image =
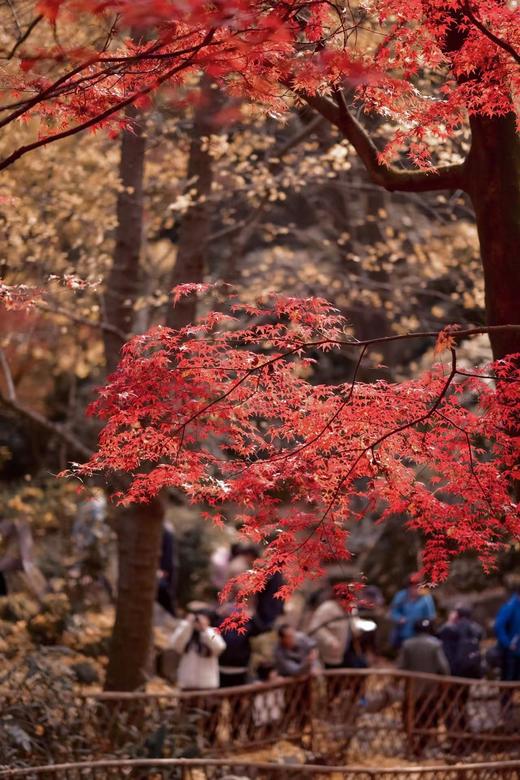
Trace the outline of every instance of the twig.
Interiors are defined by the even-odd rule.
[[[33,31],[43,18],[43,15],[40,14],[34,18],[25,31],[18,39],[9,52],[6,57],[7,61],[8,60],[12,59],[18,49],[29,37]]]
[[[21,28],[16,11],[16,10],[12,1],[13,0],[7,0],[7,5],[8,5],[12,15],[14,23],[17,29],[19,35],[22,35],[22,31]]]
[[[387,432],[379,437],[361,450],[358,456],[349,468],[341,477],[328,504],[317,525],[297,548],[292,552],[296,552],[302,548],[323,525],[326,519],[334,507],[345,483],[354,472],[362,458],[370,451],[374,452],[376,447],[380,446],[384,441],[391,437],[426,421],[437,411],[451,384],[457,372],[456,355],[456,350],[452,347],[450,351],[452,358],[451,370],[439,395],[430,409],[425,413],[402,425]]]
[[[38,303],[33,306],[46,313],[61,316],[79,324],[95,329],[100,329],[105,331],[114,333],[123,341],[127,341],[131,334],[126,333],[107,321],[95,321],[81,316],[61,307],[50,305],[44,302]]]
[[[466,429],[453,421],[448,416],[437,409],[435,413],[449,423],[453,427],[458,430],[464,435],[466,442],[468,454],[470,471],[491,510],[491,502],[483,487],[481,482],[476,472],[475,467],[470,437]]]
[[[408,339],[423,338],[437,338],[442,331],[418,331],[418,332],[399,334],[363,340],[344,340],[330,339],[314,342],[302,342],[300,346],[305,347],[333,344],[352,347],[362,347]],[[470,328],[458,329],[454,329],[449,333],[454,339],[465,338],[476,335],[499,333],[520,333],[520,324],[506,324],[502,325],[480,326]]]
[[[6,384],[7,392],[7,397],[10,402],[16,402],[16,391],[12,375],[4,350],[0,348],[0,363]]]

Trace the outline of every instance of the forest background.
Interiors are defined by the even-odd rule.
[[[452,322],[464,327],[518,323],[518,263],[514,262],[517,221],[519,147],[511,105],[488,105],[470,126],[463,120],[423,139],[397,120],[394,106],[388,117],[364,112],[354,90],[373,79],[373,70],[351,68],[344,86],[350,106],[298,93],[271,101],[247,99],[247,95],[225,89],[217,69],[194,67],[172,97],[167,85],[151,101],[144,95],[126,107],[126,121],[78,134],[25,151],[41,136],[41,123],[54,129],[52,110],[68,112],[64,125],[81,115],[80,108],[58,93],[41,114],[28,112],[24,122],[6,122],[0,142],[3,163],[0,183],[2,308],[2,412],[1,470],[3,515],[30,517],[44,572],[58,582],[67,577],[67,538],[79,498],[76,483],[54,479],[72,461],[85,461],[95,448],[99,425],[84,414],[98,387],[116,367],[124,341],[158,323],[178,328],[223,303],[219,293],[207,301],[192,295],[173,308],[169,291],[178,284],[225,281],[235,287],[242,302],[255,304],[268,288],[292,296],[328,298],[345,316],[359,340],[415,331],[439,331]],[[108,688],[128,690],[141,684],[149,645],[157,552],[164,510],[162,501],[113,510],[119,547],[120,597],[107,677]],[[84,51],[66,40],[96,38],[98,20],[80,29],[67,15],[56,24],[58,3],[3,5],[1,38],[5,84],[13,91],[19,73],[41,97],[44,79]],[[357,567],[391,593],[402,571],[415,569],[422,539],[394,554],[400,519],[377,528],[374,514],[360,534]],[[355,376],[364,382],[399,381],[415,376],[433,361],[432,339],[394,342],[372,351]],[[507,37],[494,41],[477,25],[469,30],[477,36],[492,73],[500,72],[509,92],[517,89],[509,68],[517,63],[513,44],[519,27],[501,21]],[[317,353],[312,382],[351,382],[358,362],[354,355]],[[472,589],[499,584],[516,559],[518,545],[511,544],[498,573],[484,583],[477,565],[462,559],[451,574],[458,587]],[[379,33],[362,3],[351,8],[357,46],[388,56],[373,43]],[[359,141],[359,119],[381,151],[398,130],[411,154],[390,146],[397,167],[390,169]],[[483,364],[493,356],[485,333],[460,346],[459,366]],[[411,68],[409,80],[415,90],[434,93],[442,83],[433,69]],[[476,197],[476,190],[493,195],[502,184],[508,208],[503,219],[486,225],[498,203]],[[518,333],[494,339],[495,358],[517,351]],[[429,142],[435,165],[455,171],[447,181],[429,169],[423,145]],[[455,173],[470,149],[473,169],[470,183]],[[183,515],[181,495],[173,491],[169,515]],[[429,179],[402,178],[418,166]],[[112,31],[115,41],[129,45],[127,32]],[[466,47],[468,20],[457,29]],[[147,36],[134,28],[133,39],[143,46]],[[266,91],[266,77],[252,91]],[[200,528],[200,519],[191,514],[189,522]],[[30,311],[23,306],[24,295],[32,301]]]

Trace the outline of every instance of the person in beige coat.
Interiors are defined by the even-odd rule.
[[[181,656],[178,669],[177,684],[183,690],[204,690],[219,688],[219,668],[218,657],[224,651],[226,644],[222,636],[210,626],[210,619],[206,611],[201,609],[188,614],[187,618],[179,623],[171,638],[171,646]]]
[[[350,644],[351,636],[350,617],[338,600],[331,595],[317,607],[310,621],[308,628],[308,633],[317,643],[321,660],[325,668],[337,668],[343,666],[345,654]]]

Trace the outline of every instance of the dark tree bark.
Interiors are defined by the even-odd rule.
[[[160,500],[146,504],[114,509],[114,519],[118,542],[118,580],[115,625],[112,633],[107,674],[105,684],[106,690],[131,691],[143,684],[150,659],[153,623],[153,607],[157,588],[156,575],[160,552],[163,512]],[[115,328],[104,332],[106,371],[110,374],[117,366],[124,341],[124,335],[130,333],[134,316],[134,304],[140,289],[140,261],[143,225],[143,191],[146,144],[142,116],[135,108],[128,111],[133,123],[133,128],[123,132],[121,142],[120,173],[122,189],[118,197],[116,242],[112,267],[107,279],[105,298],[105,319]]]
[[[144,683],[150,658],[157,571],[162,531],[163,510],[160,500],[156,499],[145,505],[135,505],[125,509],[118,509],[116,513],[116,525],[119,555],[118,590],[116,616],[111,641],[105,689],[113,691],[133,691]]]
[[[203,282],[206,266],[206,258],[212,225],[210,196],[213,179],[212,159],[208,147],[208,138],[214,130],[213,116],[222,99],[220,93],[211,87],[211,81],[205,77],[201,81],[202,99],[195,112],[193,123],[187,173],[187,191],[194,191],[191,203],[183,216],[179,231],[176,261],[170,278],[169,289],[181,284]],[[180,328],[194,321],[196,316],[197,300],[195,294],[182,298],[174,307],[169,305],[166,316],[166,325],[173,328]]]
[[[338,96],[338,104],[319,96],[305,96],[306,101],[337,127],[358,152],[373,182],[390,191],[419,192],[461,189],[470,196],[475,210],[485,285],[487,325],[520,324],[519,292],[520,286],[520,138],[515,129],[515,117],[512,113],[503,117],[475,117],[471,119],[472,143],[467,159],[460,164],[441,167],[436,173],[403,170],[383,165],[378,159],[377,148],[363,127],[349,111],[342,96]],[[494,359],[500,359],[509,354],[520,353],[520,333],[491,334],[490,338]]]
[[[122,189],[117,198],[117,219],[116,242],[112,266],[107,278],[104,299],[105,319],[119,331],[104,331],[104,338],[106,369],[109,374],[114,371],[118,363],[123,342],[121,335],[131,333],[134,314],[134,303],[140,287],[140,259],[143,230],[143,183],[146,142],[143,124],[143,117],[137,109],[132,107],[127,110],[127,115],[132,121],[132,129],[123,131],[121,140],[120,177]]]
[[[485,293],[487,325],[520,324],[520,137],[517,132],[513,114],[497,118],[475,117],[471,119],[472,142],[466,165],[465,188],[471,199],[475,211],[485,283]],[[520,352],[520,333],[498,333],[490,335],[494,358],[499,359],[507,355]]]

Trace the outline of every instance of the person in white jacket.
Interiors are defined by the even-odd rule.
[[[227,645],[221,635],[210,626],[209,615],[204,611],[197,611],[188,615],[186,619],[181,621],[172,635],[171,640],[173,649],[181,656],[178,671],[177,681],[180,688],[184,690],[203,690],[219,688],[219,671],[218,658]]]
[[[338,599],[332,594],[317,607],[310,621],[307,633],[317,642],[321,660],[326,668],[337,668],[344,666],[344,658],[352,637],[350,618]]]

